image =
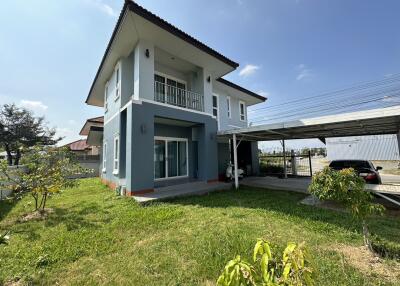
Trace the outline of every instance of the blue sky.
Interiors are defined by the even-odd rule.
[[[387,75],[400,72],[400,35],[398,31],[400,24],[400,1],[384,1],[314,0],[248,1],[244,0],[198,1],[193,0],[169,1],[156,1],[142,0],[136,2],[240,64],[240,68],[226,78],[254,91],[268,96],[267,106],[332,90],[355,83],[382,78]],[[45,115],[50,126],[57,127],[60,135],[67,136],[63,142],[79,138],[78,133],[86,118],[101,115],[103,109],[87,106],[84,102],[124,1],[90,0],[7,0],[2,2],[0,13],[0,104],[13,102],[32,109],[39,115]]]

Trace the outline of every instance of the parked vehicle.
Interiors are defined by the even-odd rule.
[[[335,170],[340,170],[348,168],[352,168],[369,184],[382,184],[381,178],[379,172],[382,168],[383,167],[378,166],[375,168],[371,161],[365,160],[334,160],[330,163],[329,167]]]
[[[234,168],[233,164],[229,162],[226,171],[226,176],[227,180],[234,180],[235,177],[234,172]],[[242,169],[238,168],[238,178],[241,179],[242,179],[244,175],[244,171]]]

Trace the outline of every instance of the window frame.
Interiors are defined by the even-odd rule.
[[[215,93],[212,93],[212,116],[216,118],[217,122],[218,130],[220,129],[220,110],[219,105],[220,107],[219,100],[219,95]],[[213,97],[216,97],[217,101],[216,99],[217,106],[215,108],[213,104],[214,103],[213,101]],[[214,112],[214,108],[217,112],[217,114],[215,117]]]
[[[240,100],[239,101],[239,117],[240,121],[245,122],[247,120],[246,109],[246,105],[244,101]],[[241,105],[243,105],[243,115],[242,113],[241,109]],[[243,116],[243,120],[242,117],[242,115]]]
[[[106,173],[106,169],[107,157],[107,142],[105,141],[103,145],[103,150],[102,154],[103,152],[102,168],[102,172],[105,173]]]
[[[231,97],[229,96],[227,96],[227,115],[230,120],[232,118],[231,105]]]
[[[119,134],[118,134],[114,136],[114,141],[113,150],[114,148],[113,157],[113,174],[115,175],[119,174],[119,168],[120,150],[120,143]]]
[[[113,100],[117,101],[120,98],[121,94],[121,65],[119,61],[115,67],[114,71],[115,75],[115,99]]]
[[[104,105],[105,113],[107,113],[108,109],[108,104],[109,88],[109,81],[107,81],[105,85],[104,96]]]
[[[157,178],[156,179],[155,173],[155,169],[154,160],[153,163],[153,175],[154,181],[173,180],[173,179],[188,178],[189,176],[189,144],[188,146],[189,140],[186,138],[167,137],[163,136],[154,136],[153,143],[157,140],[166,142],[165,143],[165,152],[164,156],[165,160],[165,177]],[[185,142],[186,150],[186,174],[184,175],[175,176],[169,177],[168,174],[168,142]],[[179,148],[178,145],[177,143],[177,148]],[[176,163],[179,164],[179,162]]]

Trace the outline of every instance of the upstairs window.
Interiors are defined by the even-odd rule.
[[[120,66],[118,63],[115,71],[116,76],[115,83],[115,100],[117,100],[119,98],[120,94],[120,85],[121,87],[120,80]]]
[[[240,120],[242,121],[246,121],[246,110],[245,103],[243,101],[239,101],[239,110]]]
[[[229,96],[227,98],[227,114],[228,118],[231,118],[231,100]]]
[[[102,172],[104,172],[105,174],[106,170],[106,166],[107,150],[107,143],[105,142],[103,146],[103,159]]]
[[[213,116],[215,116],[218,120],[218,96],[214,94],[212,97],[212,106]]]
[[[117,135],[114,139],[114,152],[113,169],[113,174],[118,174],[119,170],[119,135]]]
[[[108,86],[108,81],[105,86],[104,102],[104,108],[106,113],[108,110],[108,96],[109,92],[108,91],[109,87]]]

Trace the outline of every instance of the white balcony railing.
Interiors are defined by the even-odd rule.
[[[202,94],[175,87],[176,86],[171,86],[161,82],[155,81],[154,84],[154,99],[155,101],[172,105],[190,109],[200,111],[204,111],[204,98]]]

